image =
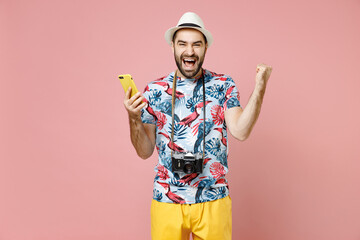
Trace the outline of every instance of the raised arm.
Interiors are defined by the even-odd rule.
[[[225,120],[229,129],[230,133],[236,138],[242,141],[246,140],[249,136],[259,116],[266,88],[267,82],[270,76],[272,69],[271,67],[264,64],[259,64],[257,67],[256,81],[255,88],[245,108],[243,109],[239,107],[234,107],[226,110],[224,114],[225,114]]]
[[[129,88],[125,95],[124,101],[124,105],[128,113],[130,128],[130,133],[131,141],[139,157],[143,159],[149,158],[152,154],[154,150],[155,144],[155,138],[156,138],[155,134],[156,128],[154,124],[146,124],[142,122],[141,117],[141,109],[146,106],[146,103],[141,101],[145,98],[139,92],[130,98],[131,88]]]

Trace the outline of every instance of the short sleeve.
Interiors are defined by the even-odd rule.
[[[149,96],[150,92],[149,89],[149,85],[147,85],[143,93],[143,95],[147,104],[144,108],[141,109],[141,119],[143,123],[152,124],[156,124],[156,116],[152,106],[152,103],[148,100],[150,99]]]
[[[229,109],[235,107],[241,107],[240,102],[240,95],[238,90],[236,87],[235,83],[231,77],[228,77],[225,83],[225,99],[224,104],[223,106],[224,110]]]

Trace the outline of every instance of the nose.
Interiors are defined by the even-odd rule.
[[[185,51],[186,51],[186,54],[191,56],[192,54],[193,56],[194,50],[194,49],[192,45],[190,44],[188,44],[188,45]]]

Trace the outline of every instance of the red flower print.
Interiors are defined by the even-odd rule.
[[[170,177],[168,175],[168,170],[162,165],[158,165],[157,169],[158,169],[157,175],[158,175],[161,180],[165,180]]]
[[[224,111],[222,107],[218,105],[216,105],[211,108],[211,114],[214,120],[214,123],[217,125],[219,125],[223,123],[224,121]]]
[[[213,162],[215,163],[212,163],[210,167],[210,171],[214,178],[217,179],[224,176],[225,174],[225,170],[223,166],[224,165],[220,165],[222,164],[218,162]]]
[[[155,114],[157,118],[158,122],[157,120],[157,126],[160,131],[164,126],[166,122],[166,118],[165,114],[164,114],[161,112],[156,111]]]

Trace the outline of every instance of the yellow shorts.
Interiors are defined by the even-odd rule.
[[[151,232],[152,240],[188,240],[191,233],[194,240],[230,240],[232,235],[232,204],[230,196],[213,201],[203,203],[191,204],[184,204],[162,203],[152,199],[151,210]]]

